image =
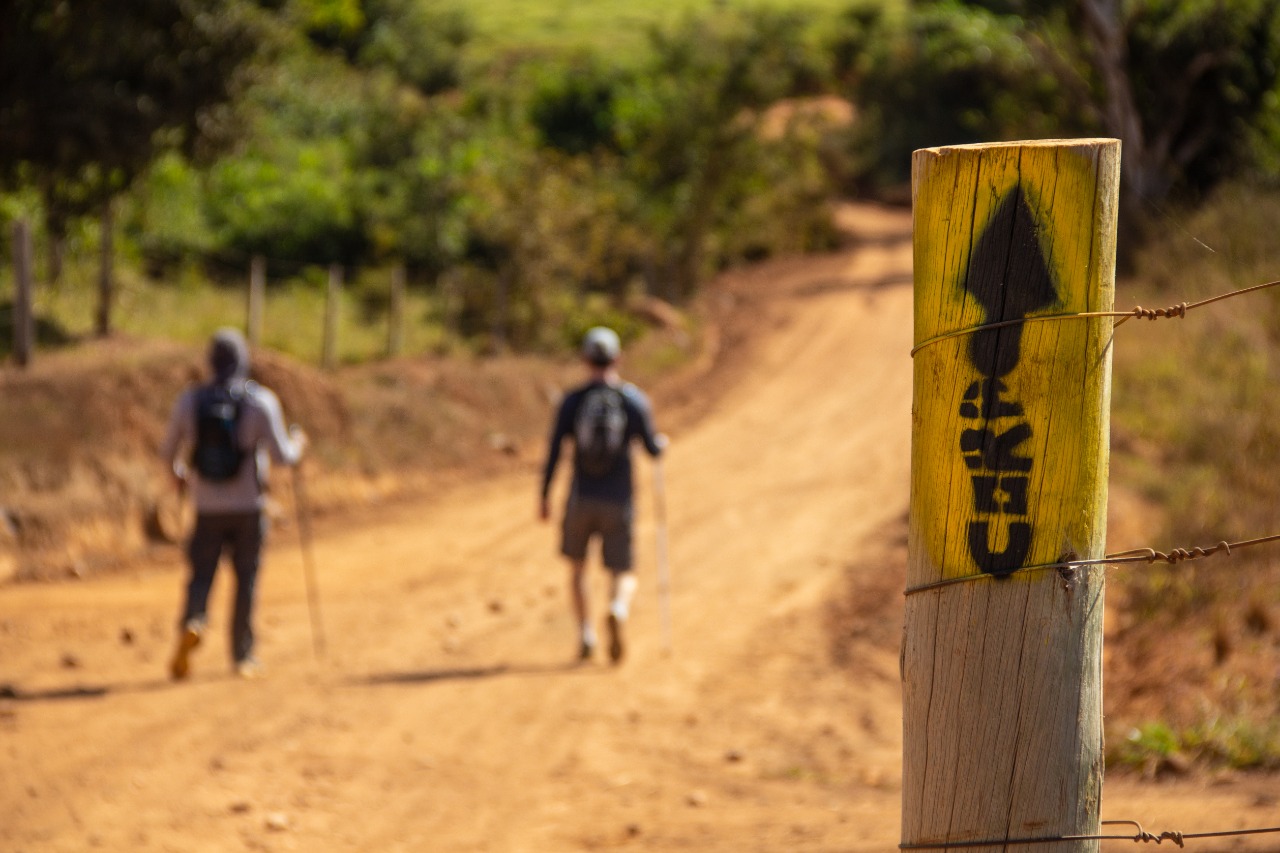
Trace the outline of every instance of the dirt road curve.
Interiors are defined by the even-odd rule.
[[[10,586],[0,589],[0,680],[12,695],[0,701],[0,851],[166,850],[435,851],[887,851],[898,844],[900,718],[894,643],[868,644],[851,663],[832,662],[828,602],[845,586],[845,572],[895,571],[876,559],[900,528],[908,497],[911,314],[909,216],[867,208],[850,211],[864,244],[839,256],[777,266],[777,315],[733,386],[704,418],[676,435],[666,465],[673,589],[674,655],[663,655],[654,573],[654,521],[647,477],[640,495],[641,589],[625,665],[570,666],[574,642],[553,528],[535,522],[535,475],[475,484],[423,506],[398,506],[376,520],[345,528],[331,517],[318,526],[316,546],[328,656],[313,660],[299,549],[283,537],[268,553],[260,612],[260,646],[270,677],[251,683],[230,678],[224,650],[227,587],[216,588],[211,641],[197,653],[193,680],[174,686],[164,678],[181,573],[152,570],[78,584]],[[1247,783],[1148,787],[1123,782],[1109,787],[1103,816],[1139,816],[1157,829],[1255,825],[1275,815],[1275,801]],[[893,637],[899,629],[900,601],[864,616]],[[1243,844],[1197,850],[1271,850]]]

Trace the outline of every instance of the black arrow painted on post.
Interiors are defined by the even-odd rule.
[[[1019,186],[1005,197],[975,246],[964,285],[984,309],[984,324],[1021,319],[1058,302],[1058,296],[1036,233],[1036,223]],[[960,444],[970,468],[981,468],[989,473],[980,480],[1004,482],[1007,475],[1013,475],[1003,490],[1024,489],[1032,460],[1016,453],[1016,448],[1032,437],[1030,426],[1023,421],[1002,430],[991,420],[1021,416],[1024,410],[1017,402],[1000,399],[1006,388],[1001,380],[1019,364],[1023,323],[973,333],[969,345],[969,358],[985,379],[967,391],[961,415],[982,420],[982,428],[963,431]],[[1005,546],[1002,551],[991,551],[991,520],[977,520],[968,524],[968,544],[971,557],[982,571],[1002,578],[1023,565],[1031,548],[1032,528],[1027,521],[1011,521],[1006,525]]]
[[[985,311],[985,323],[1019,320],[1058,302],[1058,296],[1038,240],[1036,223],[1019,186],[1008,193],[975,246],[964,285]],[[969,350],[971,360],[981,373],[994,379],[1010,373],[1019,361],[1023,324],[1016,325],[976,332],[971,338]]]

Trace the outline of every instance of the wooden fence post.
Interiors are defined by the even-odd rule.
[[[406,271],[403,263],[398,263],[392,268],[391,275],[389,302],[387,357],[394,357],[402,353],[404,340],[404,311],[406,276]]]
[[[112,200],[108,200],[102,203],[99,256],[98,302],[95,329],[98,337],[108,337],[112,331],[112,316],[115,298],[114,261],[114,213]]]
[[[263,255],[255,255],[251,258],[247,307],[246,328],[248,343],[255,347],[261,345],[265,302],[266,265]]]
[[[15,363],[20,367],[26,367],[30,361],[34,345],[33,289],[32,270],[33,265],[31,232],[29,224],[25,219],[17,219],[13,227],[13,254],[15,289],[13,304],[13,344],[12,351]]]
[[[321,362],[322,366],[327,369],[333,368],[337,361],[337,343],[339,312],[343,282],[343,270],[340,264],[333,263],[329,268],[327,292],[325,306]]]
[[[1111,310],[1113,303],[1120,144],[1116,139],[1087,139],[962,146],[915,151],[913,158],[915,334],[910,530],[903,658],[904,740],[902,839],[904,849],[948,849],[943,842],[997,841],[972,849],[987,853],[1082,853],[1099,850],[1097,840],[1005,845],[1004,839],[1047,839],[1098,833],[1103,764],[1101,711],[1103,567],[1033,568],[1065,560],[1100,558],[1105,547],[1112,327],[1109,317],[1023,322],[974,332],[977,326],[1031,317]]]

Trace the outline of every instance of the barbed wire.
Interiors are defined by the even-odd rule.
[[[1230,557],[1232,551],[1280,540],[1280,533],[1265,536],[1234,542],[1221,541],[1209,547],[1175,548],[1167,552],[1149,548],[1130,549],[1109,554],[1101,558],[1085,559],[1064,558],[1055,562],[1019,567],[1002,574],[984,572],[941,580],[908,588],[904,592],[904,597],[933,589],[980,580],[996,580],[1030,572],[1056,570],[1068,577],[1077,570],[1085,567],[1164,562],[1174,564],[1210,556],[1220,553]]]
[[[938,850],[1042,844],[1076,841],[1093,841],[1116,840],[1161,844],[1167,839],[1180,848],[1184,848],[1186,839],[1195,839],[1230,837],[1261,834],[1280,833],[1280,826],[1192,833],[1168,831],[1157,834],[1147,832],[1139,822],[1131,820],[1100,821],[1101,826],[1116,825],[1130,825],[1137,828],[1136,834],[1107,834],[1065,835],[1053,837],[1029,838],[1011,838],[975,841],[900,843],[899,850]]]
[[[914,357],[923,348],[942,341],[979,332],[1036,322],[1082,319],[1117,318],[1114,328],[1133,318],[1152,320],[1167,318],[1184,318],[1188,311],[1213,303],[1264,289],[1280,286],[1280,279],[1220,294],[1194,302],[1182,302],[1169,307],[1152,309],[1137,306],[1127,311],[1100,311],[1031,316],[994,322],[951,331],[926,339],[912,348],[909,356]]]

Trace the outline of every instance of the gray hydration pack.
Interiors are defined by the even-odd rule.
[[[613,471],[625,452],[627,416],[623,395],[619,389],[606,385],[598,385],[590,388],[584,396],[575,421],[575,459],[577,470],[591,477],[604,477]]]

